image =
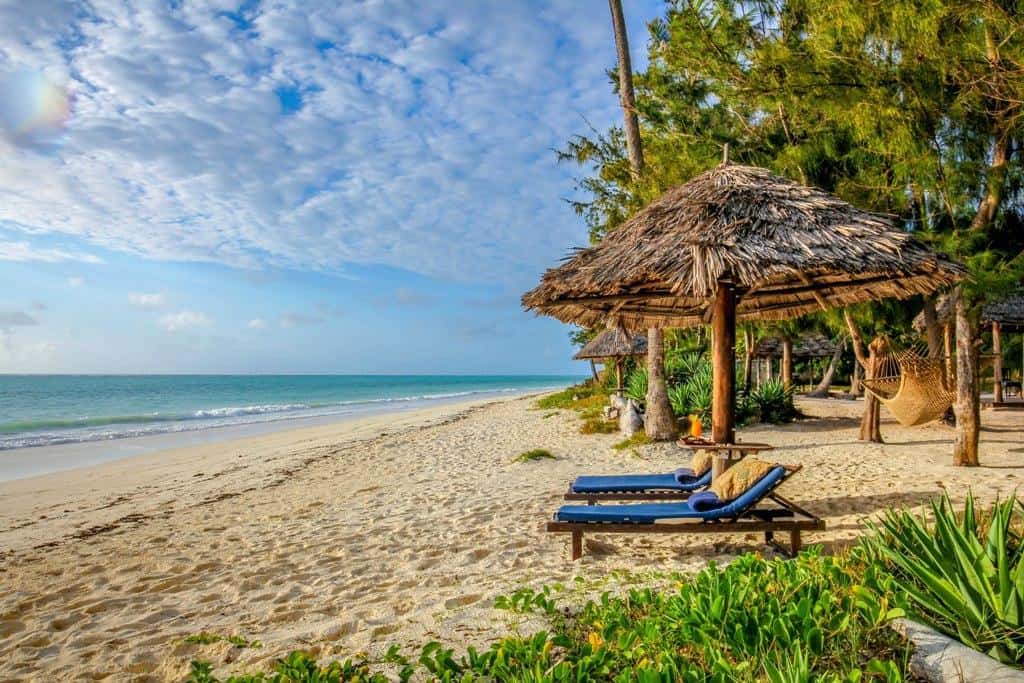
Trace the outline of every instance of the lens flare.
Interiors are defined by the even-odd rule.
[[[15,144],[21,146],[45,146],[59,142],[71,114],[71,99],[66,88],[55,84],[37,71],[18,71],[7,75],[0,75],[0,131]]]

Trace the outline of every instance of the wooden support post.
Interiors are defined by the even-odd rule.
[[[993,375],[994,379],[993,394],[993,399],[994,403],[1000,403],[1003,401],[1002,380],[1002,358],[1001,335],[1000,323],[996,322],[992,322],[993,366]]]
[[[571,558],[573,561],[578,560],[582,556],[583,540],[583,532],[574,530],[571,534]]]
[[[616,369],[616,377],[617,395],[622,398],[623,395],[623,388],[622,365],[622,360],[617,358],[615,367]]]
[[[801,537],[801,533],[798,529],[791,532],[791,551],[794,556],[800,552],[802,545]]]
[[[770,356],[765,358],[766,381],[770,382],[773,378],[773,360]]]
[[[946,388],[951,389],[956,386],[956,373],[954,359],[954,330],[952,322],[946,322],[943,328],[943,341],[946,369],[946,376],[948,384]]]
[[[735,405],[735,308],[736,302],[735,291],[731,282],[719,281],[713,305],[712,316],[712,353],[713,375],[712,402],[712,438],[715,443],[733,443],[735,439]]]

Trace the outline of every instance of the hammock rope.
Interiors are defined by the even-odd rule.
[[[862,380],[863,388],[882,402],[902,426],[918,426],[941,418],[954,402],[955,392],[945,377],[944,367],[946,359],[927,356],[922,349],[914,347],[899,351],[894,351],[882,357],[881,365],[875,378]]]

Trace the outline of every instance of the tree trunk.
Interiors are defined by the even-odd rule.
[[[942,328],[938,322],[935,304],[935,300],[933,296],[927,296],[924,300],[924,306],[922,312],[925,325],[925,329],[928,347],[928,355],[932,358],[941,358],[943,353]],[[942,363],[943,383],[948,385],[947,379],[945,375],[946,368],[945,363]]]
[[[1002,381],[1002,355],[1001,332],[1000,324],[997,322],[992,322],[993,361],[993,401],[1000,404],[1003,400]]]
[[[652,328],[648,330],[648,389],[646,397],[645,428],[647,436],[654,440],[670,440],[675,438],[677,431],[676,422],[668,399],[664,365],[664,352],[663,329]]]
[[[594,360],[590,358],[590,367],[592,374],[593,382],[596,384],[600,384],[600,380],[599,375],[596,369],[596,365]]]
[[[792,385],[792,355],[793,347],[792,340],[784,337],[782,345],[782,356],[780,369],[783,385],[786,389],[790,389]]]
[[[824,374],[822,379],[817,386],[809,395],[810,397],[825,398],[829,396],[829,390],[839,363],[842,357],[845,345],[845,340],[841,340],[836,349]]]
[[[956,419],[953,460],[955,466],[975,466],[979,465],[978,448],[980,420],[977,364],[978,355],[974,337],[977,322],[968,308],[959,286],[954,289],[956,318],[956,400],[954,404],[954,411]]]
[[[744,355],[743,380],[744,392],[749,394],[751,387],[752,377],[754,332],[748,327],[744,327]]]
[[[632,175],[636,179],[642,175],[644,168],[644,161],[635,103],[628,38],[622,7],[621,0],[609,0],[617,53],[620,102],[624,113],[626,141]]]
[[[844,309],[843,314],[851,339],[851,344],[858,365],[863,367],[865,379],[873,379],[878,368],[879,361],[878,356],[885,350],[885,341],[878,337],[870,343],[866,356],[863,341],[859,331],[848,311]],[[863,413],[860,430],[860,440],[883,443],[880,431],[880,403],[872,393],[866,391]]]
[[[859,362],[855,361],[853,365],[853,371],[851,379],[851,386],[850,393],[854,396],[860,396],[863,392],[862,384],[861,380],[862,376],[862,368]]]

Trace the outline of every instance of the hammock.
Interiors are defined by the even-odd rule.
[[[899,423],[905,426],[918,426],[938,419],[944,415],[955,399],[955,393],[947,384],[944,374],[945,359],[929,357],[913,348],[901,351],[895,351],[883,357],[878,377],[861,380],[864,388],[886,406]]]

